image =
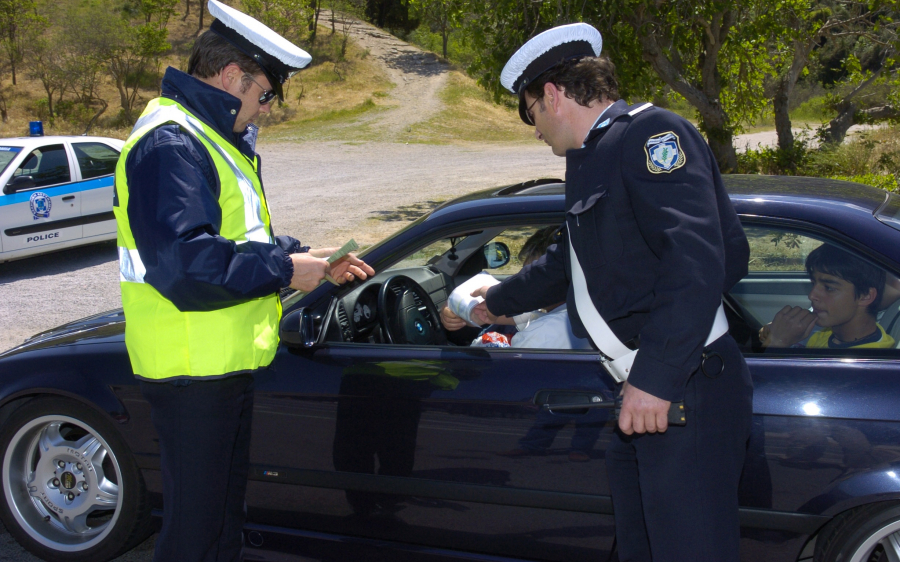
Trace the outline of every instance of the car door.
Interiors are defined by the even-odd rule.
[[[252,458],[254,469],[248,494],[252,520],[277,525],[289,521],[291,526],[321,533],[362,537],[443,550],[464,550],[536,560],[575,561],[605,559],[612,548],[614,527],[603,453],[612,430],[608,408],[545,409],[540,404],[612,404],[615,388],[593,352],[582,351],[332,342],[306,349],[283,346],[277,355],[271,380],[261,381],[257,391]],[[447,299],[446,286],[439,278],[420,280],[438,307]],[[343,301],[335,301],[332,313],[343,322],[367,322],[354,310],[340,310]],[[375,303],[376,297],[361,294],[356,302]]]
[[[756,560],[763,545],[779,544],[785,560],[795,560],[807,539],[834,514],[868,501],[888,500],[900,493],[896,475],[900,466],[900,415],[896,406],[900,386],[899,351],[895,348],[811,348],[805,339],[787,348],[763,347],[758,336],[759,329],[773,320],[774,314],[785,306],[808,308],[811,284],[805,266],[809,253],[822,245],[838,247],[850,258],[877,268],[884,267],[857,251],[851,242],[825,230],[770,223],[744,224],[751,248],[750,273],[731,293],[732,304],[740,310],[741,321],[732,324],[732,333],[743,349],[754,383],[754,421],[739,493],[744,517],[742,554],[745,560]],[[888,333],[900,338],[900,324],[897,320],[898,302],[889,296],[889,302],[882,302],[877,319]]]
[[[3,200],[0,206],[1,239],[4,254],[29,255],[66,242],[81,239],[83,231],[80,221],[81,209],[81,195],[77,192],[71,192],[72,168],[68,152],[64,144],[59,142],[28,150],[22,150],[19,158],[10,165],[15,167],[3,191]]]
[[[116,230],[115,218],[112,209],[114,193],[113,187],[115,170],[120,152],[118,148],[104,142],[92,140],[90,141],[72,141],[71,146],[77,164],[78,178],[77,188],[82,196],[81,210],[84,239],[114,234]]]
[[[12,174],[6,171],[18,158],[22,150],[22,146],[0,145],[0,179],[7,177]],[[0,190],[0,207],[3,207],[11,203],[12,199],[7,199],[6,194]],[[7,215],[1,208],[0,210],[0,221]],[[3,251],[2,240],[2,235],[0,235],[0,256]],[[0,222],[0,229],[4,226],[4,222]],[[0,184],[6,183],[3,180]]]

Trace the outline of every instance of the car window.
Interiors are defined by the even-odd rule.
[[[446,253],[453,247],[461,242],[465,238],[461,237],[459,238],[449,238],[439,240],[417,250],[389,268],[392,269],[398,269],[410,267],[417,267],[426,265],[439,258]]]
[[[42,147],[34,150],[28,155],[22,164],[13,174],[13,178],[21,176],[29,176],[33,179],[36,188],[63,183],[71,181],[70,171],[67,157],[63,144]]]
[[[494,268],[486,265],[485,270],[496,276],[503,276],[517,273],[530,259],[535,259],[543,255],[545,246],[553,243],[559,226],[538,225],[540,226],[525,226],[509,228],[493,239],[492,242],[505,244],[510,249],[510,258],[508,264]],[[538,231],[543,231],[544,235],[538,235]],[[538,237],[529,242],[536,234]],[[534,248],[538,248],[539,252],[534,252]]]
[[[2,173],[10,163],[18,154],[21,150],[21,147],[5,146],[0,146],[0,173]]]
[[[747,353],[787,352],[804,355],[835,355],[846,356],[895,354],[900,335],[900,324],[897,320],[900,292],[900,282],[895,275],[855,251],[827,238],[787,228],[745,225],[750,248],[749,274],[730,291],[727,299],[731,309],[741,320],[731,319],[731,333]]]
[[[429,266],[433,271],[452,272],[453,285],[440,290],[432,285],[429,289],[432,296],[441,295],[446,299],[452,289],[478,273],[484,272],[501,279],[518,272],[524,265],[542,256],[548,247],[558,241],[559,225],[524,225],[504,228],[500,227],[470,233],[466,236],[442,239],[416,250],[389,269],[403,269]],[[500,341],[514,348],[551,349],[590,349],[587,340],[575,338],[572,333],[564,303],[549,303],[547,309],[535,310],[516,318],[516,323],[490,326],[488,338],[494,343]],[[469,327],[447,335],[456,346],[481,345],[486,341],[478,335],[480,329]],[[354,297],[357,301],[343,303],[346,310],[356,311],[366,292]],[[385,343],[376,336],[368,339],[368,343]],[[504,347],[492,344],[488,347]],[[355,342],[361,338],[353,337]]]
[[[96,142],[85,142],[81,143],[73,143],[72,146],[82,174],[82,179],[88,179],[113,174],[115,170],[119,155],[119,152],[105,144]]]

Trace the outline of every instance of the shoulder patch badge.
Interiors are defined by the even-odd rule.
[[[52,202],[49,196],[42,192],[35,192],[30,197],[30,209],[35,220],[42,218],[49,218]]]
[[[649,171],[656,174],[665,173],[669,173],[683,166],[686,161],[686,157],[681,148],[679,138],[674,132],[670,131],[649,138],[645,145],[645,151],[647,155],[647,166]]]

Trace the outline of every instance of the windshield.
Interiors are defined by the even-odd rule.
[[[22,149],[21,147],[9,146],[0,146],[0,173],[2,173],[10,163]]]

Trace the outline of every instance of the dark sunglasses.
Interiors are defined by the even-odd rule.
[[[540,98],[536,98],[527,108],[526,110],[526,114],[530,121],[531,121],[531,125],[535,125],[534,118],[534,114],[532,111],[532,109],[536,103],[540,100]]]
[[[264,105],[269,103],[273,101],[278,94],[273,89],[267,90],[258,83],[249,73],[245,75],[255,84],[260,87],[263,91],[258,100],[260,105]]]

